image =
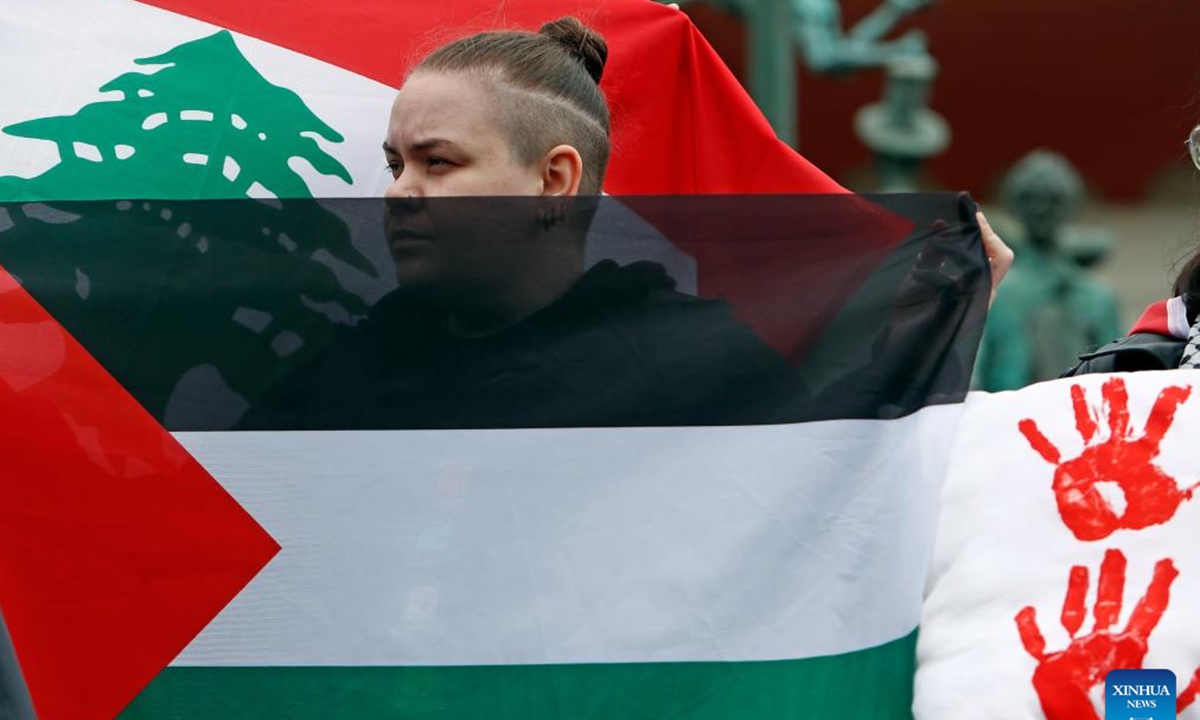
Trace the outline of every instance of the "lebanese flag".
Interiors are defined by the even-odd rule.
[[[605,35],[611,48],[602,85],[613,115],[613,154],[604,189],[620,195],[841,193],[845,190],[780,141],[740,85],[682,13],[650,1],[525,0],[496,6],[483,0],[398,6],[391,2],[157,2],[68,0],[31,6],[12,19],[5,50],[20,61],[0,65],[0,85],[14,101],[0,106],[0,200],[370,197],[381,196],[389,180],[380,150],[392,99],[409,66],[434,47],[459,36],[495,27],[532,28],[566,14],[577,15]],[[791,288],[775,302],[813,309],[815,318],[845,301],[885,252],[912,229],[901,220],[864,205],[861,213],[822,235],[829,253],[850,249],[863,263],[839,266],[804,288]],[[740,304],[761,305],[766,284],[752,257],[733,265],[704,257],[704,248],[687,248],[697,258],[700,292]],[[766,314],[748,320],[784,354],[802,353],[805,333]],[[772,262],[797,265],[812,258],[795,255]]]
[[[239,51],[269,82],[295,92],[312,114],[278,130],[292,134],[306,132],[339,163],[299,168],[314,196],[376,196],[386,184],[380,148],[392,97],[408,69],[428,51],[458,36],[498,28],[531,28],[565,15],[575,15],[607,37],[610,53],[602,85],[612,109],[614,150],[604,189],[612,194],[843,192],[839,186],[780,141],[740,85],[683,13],[646,0],[526,0],[498,5],[489,0],[399,4],[385,0],[291,2],[275,0],[247,4],[233,0],[172,0],[142,3],[129,0],[68,0],[54,3],[27,3],[5,18],[5,54],[15,60],[0,67],[0,84],[10,101],[0,106],[0,198],[38,198],[33,188],[5,184],[3,174],[27,178],[39,175],[65,156],[96,172],[95,181],[52,185],[54,198],[235,196],[245,194],[240,185],[215,183],[196,171],[193,183],[146,184],[144,192],[120,192],[102,182],[107,166],[138,145],[135,134],[107,136],[119,123],[100,119],[90,133],[64,133],[51,142],[31,143],[21,138],[49,139],[36,128],[13,126],[34,119],[78,114],[84,106],[115,97],[121,86],[113,79],[155,69],[143,60],[228,29]],[[225,109],[253,113],[256,98],[226,66],[214,62],[206,85],[202,69],[184,62],[178,75],[200,93],[181,105],[162,104],[172,122],[152,128],[164,134],[187,121],[180,114]],[[211,176],[230,170],[212,148],[201,144],[193,150],[204,158]],[[281,104],[257,109],[266,113],[296,111]],[[285,187],[266,188],[279,197],[290,196]],[[311,155],[296,147],[296,155],[307,160]],[[124,161],[140,162],[136,153]]]

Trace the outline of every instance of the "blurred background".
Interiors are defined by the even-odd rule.
[[[794,144],[806,157],[852,190],[966,189],[984,203],[995,226],[1018,246],[1028,241],[1028,220],[1017,207],[1022,192],[1032,192],[1039,203],[1037,172],[1031,171],[1005,193],[1005,178],[1021,159],[1039,148],[1061,157],[1083,182],[1078,212],[1063,208],[1053,250],[1077,260],[1085,275],[1111,290],[1122,333],[1149,302],[1167,296],[1175,265],[1200,243],[1200,177],[1183,143],[1200,118],[1200,4],[1195,0],[813,0],[708,0],[682,3],[682,7],[755,98],[782,138]],[[1061,173],[1042,184],[1052,197],[1064,180]]]

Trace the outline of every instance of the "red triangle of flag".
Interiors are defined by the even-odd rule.
[[[39,720],[89,720],[114,717],[273,557],[280,547],[164,428],[160,425],[4,271],[0,270],[0,465],[4,494],[0,509],[0,602]]]

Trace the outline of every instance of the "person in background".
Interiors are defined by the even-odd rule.
[[[1079,363],[1062,375],[1066,377],[1083,374],[1200,367],[1200,249],[1184,263],[1174,280],[1171,299],[1156,302],[1146,309],[1127,336],[1080,356]],[[1200,170],[1200,124],[1191,131],[1186,143],[1193,164]]]

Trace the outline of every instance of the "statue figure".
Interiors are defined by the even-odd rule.
[[[1000,288],[987,323],[975,373],[976,386],[989,391],[1016,389],[1034,382],[1055,378],[1075,363],[1079,355],[1121,336],[1118,306],[1113,291],[1087,274],[1084,264],[1105,254],[1065,247],[1067,225],[1077,217],[1085,198],[1084,181],[1064,157],[1045,151],[1035,151],[1016,164],[1004,181],[1002,194],[1005,204],[1023,227],[1015,265]]]
[[[916,190],[916,180],[922,161],[944,151],[950,140],[949,126],[942,117],[927,107],[930,87],[937,73],[937,64],[929,54],[924,34],[914,29],[891,41],[883,39],[903,18],[929,4],[933,0],[886,0],[848,31],[843,31],[840,8],[836,0],[792,0],[795,25],[795,36],[807,64],[816,72],[843,73],[866,68],[884,67],[887,74],[883,100],[860,109],[855,118],[855,130],[861,141],[873,151],[880,191],[900,192]]]
[[[918,31],[911,31],[895,40],[882,40],[903,18],[934,0],[883,0],[877,8],[847,31],[843,29],[839,0],[710,0],[714,5],[739,14],[747,20],[749,57],[748,83],[751,94],[782,140],[797,148],[797,80],[794,58],[797,49],[810,69],[820,73],[845,73],[868,68],[885,67],[899,58],[928,57],[926,38]],[[674,0],[673,5],[685,4],[693,0]]]
[[[951,135],[948,124],[943,117],[927,106],[930,87],[937,72],[937,63],[928,54],[895,57],[888,62],[883,101],[862,107],[855,115],[854,126],[859,139],[873,151],[879,192],[909,192],[917,190],[917,179],[923,161],[944,151],[949,144]]]
[[[843,30],[841,11],[837,0],[791,0],[795,37],[807,65],[814,71],[820,73],[842,73],[865,68],[883,67],[896,58],[928,55],[925,35],[919,31],[910,31],[892,42],[882,40],[904,17],[929,4],[933,0],[885,0],[873,11],[847,32]]]

